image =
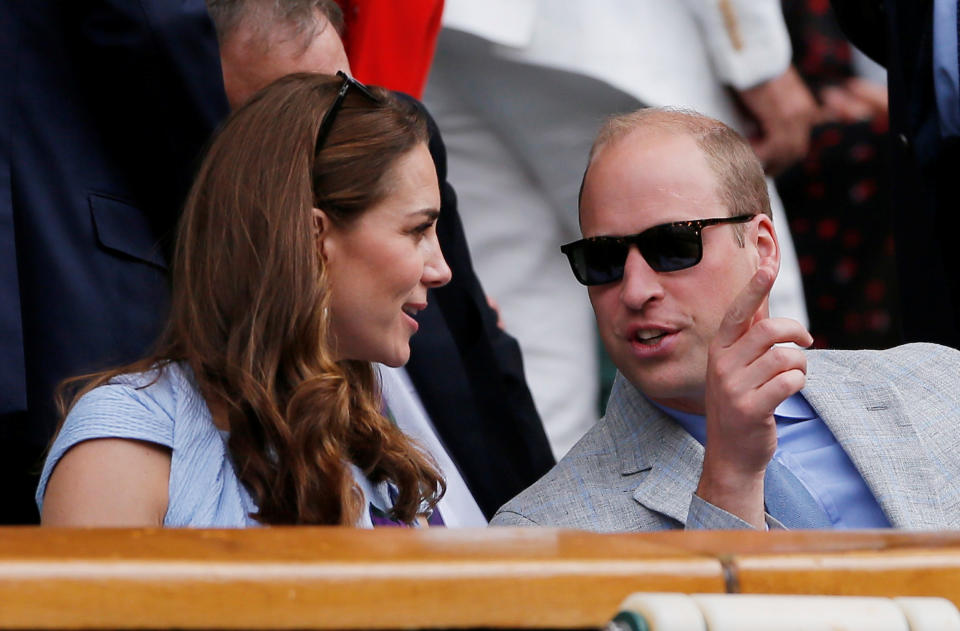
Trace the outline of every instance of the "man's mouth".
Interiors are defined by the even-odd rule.
[[[660,329],[638,329],[634,336],[635,341],[643,345],[653,346],[659,343],[670,332]]]

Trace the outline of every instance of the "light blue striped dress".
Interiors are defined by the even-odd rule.
[[[256,510],[256,504],[235,473],[226,443],[227,433],[216,429],[206,404],[195,385],[189,368],[177,363],[170,363],[158,371],[125,375],[84,395],[71,410],[47,457],[36,494],[37,505],[41,508],[48,479],[58,461],[72,446],[87,440],[102,438],[121,438],[145,441],[165,446],[171,450],[168,510],[164,519],[164,526],[224,528],[260,526],[249,514]],[[366,479],[357,467],[352,465],[354,476],[370,504],[384,511],[390,509],[389,492],[386,483],[374,485]],[[358,527],[372,527],[369,511],[364,511]]]

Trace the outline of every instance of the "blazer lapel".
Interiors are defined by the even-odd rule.
[[[867,375],[854,376],[852,372],[818,360],[818,353],[809,353],[808,378],[803,394],[832,432],[863,478],[893,527],[907,529],[930,529],[944,523],[943,510],[933,477],[927,473],[928,462],[912,422],[905,411],[905,403],[890,383],[866,381]]]
[[[642,506],[685,524],[692,495],[696,488],[702,468],[703,447],[675,422],[654,406],[618,372],[605,416],[614,437],[622,475],[626,476],[649,470],[634,490],[633,497]]]

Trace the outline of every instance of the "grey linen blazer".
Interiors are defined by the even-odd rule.
[[[960,529],[960,351],[932,344],[911,344],[884,351],[808,351],[808,381],[802,393],[836,437],[864,479],[893,527],[904,529]],[[648,402],[621,374],[617,376],[605,415],[551,471],[499,510],[490,523],[501,526],[551,526],[607,532],[694,528],[730,529],[750,527],[745,522],[693,495],[702,469],[703,447],[668,416]],[[768,515],[768,524],[776,528],[779,524]]]

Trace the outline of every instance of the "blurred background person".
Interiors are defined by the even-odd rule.
[[[888,109],[884,70],[856,52],[843,35],[829,4],[815,0],[784,0],[783,6],[792,44],[794,65],[817,99],[818,113],[811,133],[810,152],[797,164],[784,172],[775,180],[788,214],[802,273],[814,343],[817,348],[858,349],[882,349],[898,345],[902,339],[890,201],[891,179],[886,173],[890,156],[886,135],[888,128]]]
[[[890,174],[893,224],[904,341],[934,341],[960,349],[960,260],[954,252],[960,205],[960,192],[955,181],[960,168],[960,57],[958,53],[958,4],[956,0],[832,0],[831,4],[845,33],[853,43],[870,57],[887,68],[890,111],[889,148],[892,157]]]

